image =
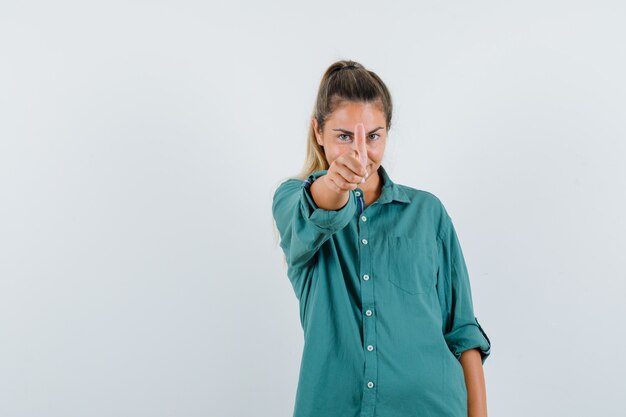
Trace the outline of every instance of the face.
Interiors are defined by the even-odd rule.
[[[351,101],[342,103],[325,122],[324,130],[320,133],[316,118],[312,118],[318,144],[323,146],[328,163],[331,164],[340,155],[356,148],[356,144],[354,139],[355,127],[358,123],[364,123],[368,161],[366,169],[371,174],[366,181],[367,182],[376,175],[384,154],[387,136],[385,115],[380,106],[375,103],[355,102]]]

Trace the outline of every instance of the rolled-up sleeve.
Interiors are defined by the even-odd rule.
[[[301,268],[309,263],[325,241],[348,224],[353,217],[357,207],[356,197],[353,192],[349,192],[349,199],[343,207],[337,210],[327,210],[317,206],[311,194],[310,187],[313,181],[325,174],[328,170],[320,170],[310,174],[306,180],[296,179],[288,179],[279,185],[274,194],[272,208],[273,216],[280,234],[280,244],[290,268]]]
[[[481,355],[481,362],[484,363],[491,352],[491,343],[487,335],[474,314],[470,281],[463,254],[456,231],[449,216],[444,208],[438,240],[438,257],[437,290],[443,318],[443,332],[445,340],[452,353],[459,359],[462,352],[474,348],[479,348]]]

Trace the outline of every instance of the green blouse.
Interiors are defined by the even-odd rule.
[[[462,352],[472,348],[479,348],[483,365],[490,352],[490,341],[474,315],[469,276],[456,232],[450,217],[440,200],[430,192],[394,183],[381,164],[378,171],[383,183],[382,192],[378,199],[365,208],[361,187],[351,191],[346,205],[338,210],[327,210],[317,207],[310,192],[310,184],[327,170],[316,171],[305,180],[290,178],[281,183],[274,193],[272,211],[281,239],[280,245],[287,261],[287,274],[299,302],[300,320],[305,335],[293,417],[405,417],[426,416],[467,417],[467,395],[463,368],[459,360]]]

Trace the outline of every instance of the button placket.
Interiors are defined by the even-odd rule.
[[[360,417],[372,417],[374,414],[376,395],[377,365],[377,354],[374,348],[376,344],[376,329],[375,322],[376,318],[375,309],[375,293],[374,289],[375,281],[371,275],[373,257],[371,252],[368,238],[376,238],[370,235],[370,230],[371,222],[368,215],[363,214],[364,200],[362,194],[362,190],[356,188],[355,193],[359,201],[361,209],[359,212],[358,230],[359,248],[359,263],[358,267],[362,277],[361,286],[361,293],[363,342],[363,348],[366,353],[363,379],[366,383],[362,397],[361,412]]]
[[[356,198],[357,196],[357,201],[359,209],[359,214],[360,214],[364,211],[365,207],[364,198],[362,191],[358,188],[354,191]]]

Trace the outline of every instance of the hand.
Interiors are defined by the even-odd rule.
[[[366,169],[368,160],[364,125],[360,123],[355,126],[355,137],[352,149],[342,154],[333,161],[327,171],[327,174],[323,177],[327,183],[332,188],[339,192],[353,190],[366,180],[369,175]]]

